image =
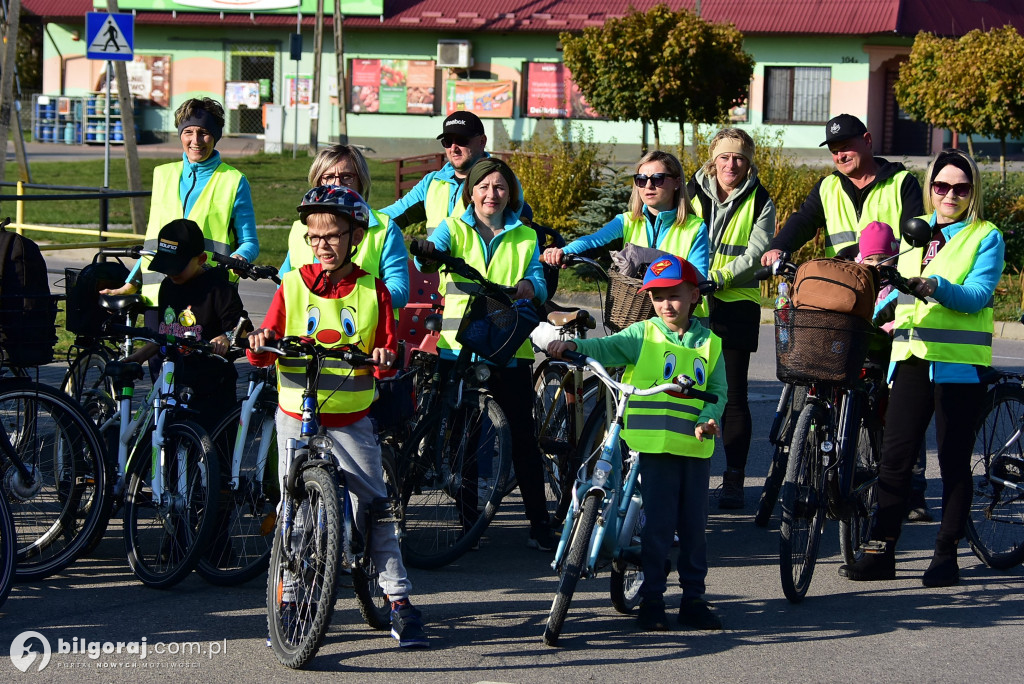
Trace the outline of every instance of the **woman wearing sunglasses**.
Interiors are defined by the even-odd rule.
[[[382,212],[371,210],[368,228],[363,239],[356,248],[352,259],[360,268],[383,281],[389,292],[396,310],[408,304],[409,280],[406,251],[402,234],[391,218]],[[311,188],[326,185],[347,187],[360,194],[368,204],[371,182],[367,162],[357,147],[339,144],[322,149],[311,164],[308,179]],[[307,227],[299,220],[293,222],[288,241],[289,250],[280,269],[280,275],[315,261],[313,250],[305,241]]]
[[[956,550],[963,534],[972,499],[971,457],[975,439],[974,433],[985,389],[979,378],[979,369],[991,365],[993,324],[992,299],[1004,267],[1004,242],[998,227],[983,219],[981,176],[973,159],[959,150],[943,150],[928,168],[925,207],[932,210],[926,218],[932,227],[932,240],[926,248],[911,249],[904,240],[897,266],[919,295],[929,298],[928,304],[909,295],[898,294],[889,377],[892,383],[885,422],[878,487],[878,510],[872,535],[878,547],[845,569],[849,579],[861,581],[894,579],[895,575],[895,550],[910,489],[911,470],[929,422],[934,412],[943,491],[941,519],[932,560],[921,581],[928,587],[952,586],[960,581]]]
[[[711,330],[722,339],[722,350],[728,384],[728,398],[722,421],[726,466],[718,509],[737,510],[744,508],[744,477],[752,430],[752,420],[748,402],[748,368],[751,354],[757,351],[760,320],[760,287],[752,275],[760,266],[760,259],[774,234],[776,209],[767,191],[759,182],[757,168],[753,165],[754,141],[744,130],[725,127],[710,140],[708,161],[695,174],[687,186],[688,193],[693,199],[693,208],[708,226],[711,251],[711,269],[708,275],[721,288],[706,299]]]
[[[709,264],[708,232],[703,220],[694,214],[682,176],[682,167],[676,156],[657,150],[646,153],[637,164],[628,211],[617,216],[594,234],[574,240],[563,249],[553,247],[546,250],[541,258],[545,263],[556,266],[563,265],[564,253],[579,254],[620,239],[626,243],[655,248],[684,258],[696,267],[702,276],[707,275]]]

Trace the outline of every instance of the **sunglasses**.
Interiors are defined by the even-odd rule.
[[[451,136],[444,136],[441,141],[442,147],[446,149],[450,148],[453,144],[462,147],[468,147],[472,138],[469,138],[461,136]]]
[[[945,197],[951,190],[956,197],[963,198],[969,196],[972,191],[972,185],[969,183],[962,183],[952,184],[936,181],[931,184],[932,191],[937,195]]]
[[[655,188],[661,188],[664,184],[667,178],[678,178],[675,175],[663,173],[656,173],[651,175],[641,174],[635,174],[633,177],[634,185],[641,188],[646,187],[649,180]]]

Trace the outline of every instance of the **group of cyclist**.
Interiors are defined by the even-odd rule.
[[[957,149],[940,152],[926,173],[927,193],[902,165],[872,156],[872,137],[858,118],[844,113],[827,122],[825,141],[837,170],[819,181],[801,207],[775,235],[776,208],[756,173],[754,141],[742,129],[725,128],[712,137],[708,161],[687,181],[678,158],[657,150],[644,155],[636,165],[629,207],[594,234],[542,252],[519,181],[507,164],[487,154],[485,129],[477,116],[460,110],[445,118],[439,137],[449,163],[423,178],[404,198],[378,212],[369,208],[370,178],[365,159],[356,147],[335,144],[316,155],[291,233],[283,280],[264,323],[251,336],[250,361],[267,366],[273,359],[254,350],[275,337],[305,334],[325,344],[354,343],[381,364],[373,372],[340,364],[323,370],[322,414],[344,471],[358,474],[353,493],[365,519],[373,499],[384,495],[380,451],[366,415],[374,396],[374,375],[388,374],[397,354],[394,312],[409,301],[409,277],[402,229],[425,220],[428,237],[419,241],[416,266],[425,273],[437,269],[434,252],[460,257],[495,283],[515,290],[514,298],[542,302],[551,297],[543,266],[563,267],[565,254],[578,254],[618,240],[672,256],[664,268],[691,275],[670,281],[651,276],[654,288],[713,280],[717,290],[702,303],[698,294],[680,326],[685,333],[691,315],[714,341],[714,360],[702,358],[709,377],[721,359],[727,393],[720,423],[703,421],[703,435],[661,451],[703,460],[705,489],[711,448],[679,453],[720,432],[727,458],[719,509],[740,510],[752,428],[746,385],[750,355],[757,350],[760,297],[754,271],[800,249],[823,225],[826,256],[856,256],[862,232],[890,228],[893,243],[906,219],[923,215],[933,230],[927,249],[900,248],[897,267],[928,303],[893,291],[876,308],[895,307],[889,379],[892,385],[881,457],[878,515],[873,533],[878,548],[841,572],[852,580],[889,579],[895,574],[895,546],[906,511],[923,507],[923,490],[912,496],[912,471],[921,468],[925,427],[935,413],[943,487],[942,518],[933,560],[922,581],[930,587],[957,583],[956,546],[962,537],[971,498],[970,453],[982,388],[976,368],[991,364],[992,297],[1003,268],[1003,240],[997,227],[983,220],[981,179],[975,161]],[[204,248],[252,261],[259,251],[249,184],[241,173],[221,161],[215,147],[224,125],[223,108],[209,98],[184,102],[175,117],[183,148],[183,161],[157,167],[146,246],[158,254],[153,264],[140,263],[118,294],[141,290],[167,321],[185,323],[203,301],[169,300],[175,288],[158,285],[185,257],[177,251],[201,234]],[[515,473],[531,528],[526,545],[548,552],[557,545],[547,515],[540,450],[534,438],[532,350],[526,341],[506,367],[493,369],[489,387],[511,424]],[[381,524],[371,551],[392,604],[392,632],[402,646],[427,646],[421,615],[408,601],[410,586],[392,526]],[[459,276],[445,275],[440,289],[446,300],[438,346],[441,364],[451,364],[460,347],[455,335],[473,289]],[[296,435],[305,367],[279,363],[278,439]],[[228,330],[220,321],[203,327],[198,334],[211,343]],[[722,625],[704,606],[692,626],[714,629]],[[702,598],[703,583],[680,577],[687,598]],[[652,575],[651,595],[664,592],[664,578]],[[647,628],[661,628],[662,617],[647,612]],[[703,525],[699,516],[685,519],[691,525]],[[189,251],[188,264],[204,261]]]

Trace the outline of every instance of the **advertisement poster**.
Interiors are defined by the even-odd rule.
[[[298,77],[298,106],[309,106],[312,101],[312,88],[313,80],[311,76],[300,74]],[[292,74],[287,74],[284,79],[285,87],[285,106],[290,107],[296,107],[296,75]]]
[[[447,93],[446,104],[446,114],[464,110],[472,111],[481,118],[512,118],[514,105],[513,98],[514,83],[510,81],[461,81],[449,80],[446,84]]]
[[[225,85],[225,105],[227,110],[236,110],[244,108],[251,109],[257,109],[260,105],[260,84],[258,81],[248,82],[241,81],[235,82],[228,81]]]
[[[526,99],[526,116],[537,118],[559,118],[598,119],[603,118],[589,106],[579,89],[572,80],[570,70],[562,63],[538,63],[532,62],[527,64]]]
[[[171,55],[135,55],[133,61],[126,62],[126,68],[130,92],[135,98],[151,101],[155,106],[169,107],[171,97],[170,89]],[[97,83],[96,92],[105,92],[105,69],[101,74]],[[111,93],[117,92],[117,82],[115,78],[111,83]]]
[[[366,113],[433,114],[435,110],[435,62],[430,60],[353,59],[350,66],[351,86],[348,111]]]

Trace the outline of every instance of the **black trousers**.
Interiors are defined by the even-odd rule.
[[[911,476],[929,421],[935,416],[939,462],[943,487],[942,496],[942,516],[936,545],[955,545],[963,536],[972,498],[971,458],[975,439],[974,433],[986,387],[980,383],[970,384],[933,383],[929,377],[930,362],[912,357],[897,366],[889,399],[882,446],[878,488],[879,508],[873,534],[874,539],[898,539],[911,487]]]
[[[747,300],[723,302],[713,297],[709,301],[710,329],[722,339],[722,358],[724,362],[727,382],[727,401],[722,418],[722,441],[728,467],[745,470],[752,435],[752,420],[748,400],[748,378],[750,355],[757,350],[761,309],[757,303]]]

